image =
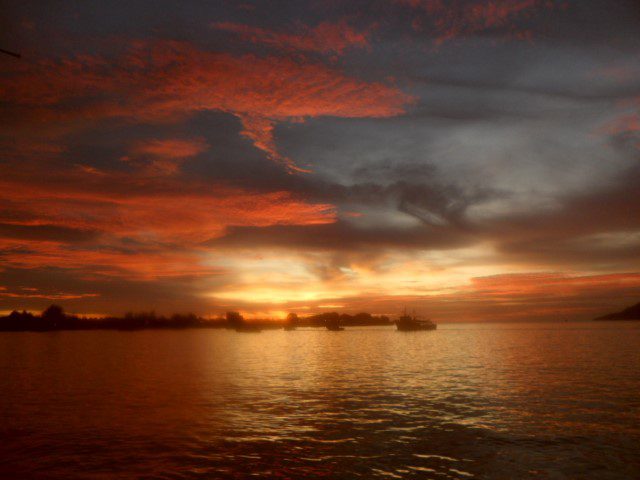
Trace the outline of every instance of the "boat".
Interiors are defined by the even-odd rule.
[[[406,312],[402,315],[395,321],[398,331],[415,331],[434,330],[438,327],[434,322],[429,319],[423,320],[415,316],[409,315]]]

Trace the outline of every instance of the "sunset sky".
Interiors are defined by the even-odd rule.
[[[253,317],[334,311],[396,314],[406,306],[438,321],[587,319],[640,301],[640,6],[636,0],[313,0],[296,2],[194,1],[39,2],[2,1],[0,48],[22,53],[22,59],[0,55],[1,140],[0,175],[0,311],[23,309],[39,311],[53,302],[80,314],[120,314],[127,311],[190,312],[209,316],[235,308]]]

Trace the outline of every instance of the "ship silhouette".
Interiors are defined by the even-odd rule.
[[[434,330],[438,327],[434,322],[429,319],[420,319],[414,315],[408,315],[405,308],[404,313],[395,321],[396,325],[398,331],[413,331]]]

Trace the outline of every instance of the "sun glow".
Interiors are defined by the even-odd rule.
[[[273,287],[257,287],[247,286],[246,289],[232,290],[211,294],[212,298],[221,300],[234,301],[242,303],[274,304],[276,305],[294,302],[315,302],[330,298],[335,298],[336,292],[329,290],[320,291],[316,290],[294,289],[285,287],[281,288]],[[358,294],[357,291],[346,292],[347,296]],[[342,292],[343,296],[346,293]]]
[[[485,244],[471,248],[442,251],[432,251],[409,254],[393,250],[377,256],[356,255],[337,258],[333,255],[325,252],[307,253],[303,255],[283,252],[279,250],[254,252],[250,255],[230,253],[222,258],[210,258],[211,264],[233,272],[233,281],[221,288],[217,286],[206,296],[214,301],[232,305],[294,305],[298,307],[311,305],[315,308],[339,308],[345,305],[341,300],[362,297],[388,296],[407,297],[434,297],[451,294],[471,287],[473,278],[514,272],[514,266],[494,263],[495,252],[491,245]]]

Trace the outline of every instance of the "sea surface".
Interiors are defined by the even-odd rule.
[[[43,333],[0,333],[0,479],[213,479],[217,478],[514,479],[640,479],[640,322],[550,324],[446,324],[431,332],[398,332],[390,328],[354,328],[339,332],[308,329],[246,333],[223,330],[141,331],[86,331]]]

